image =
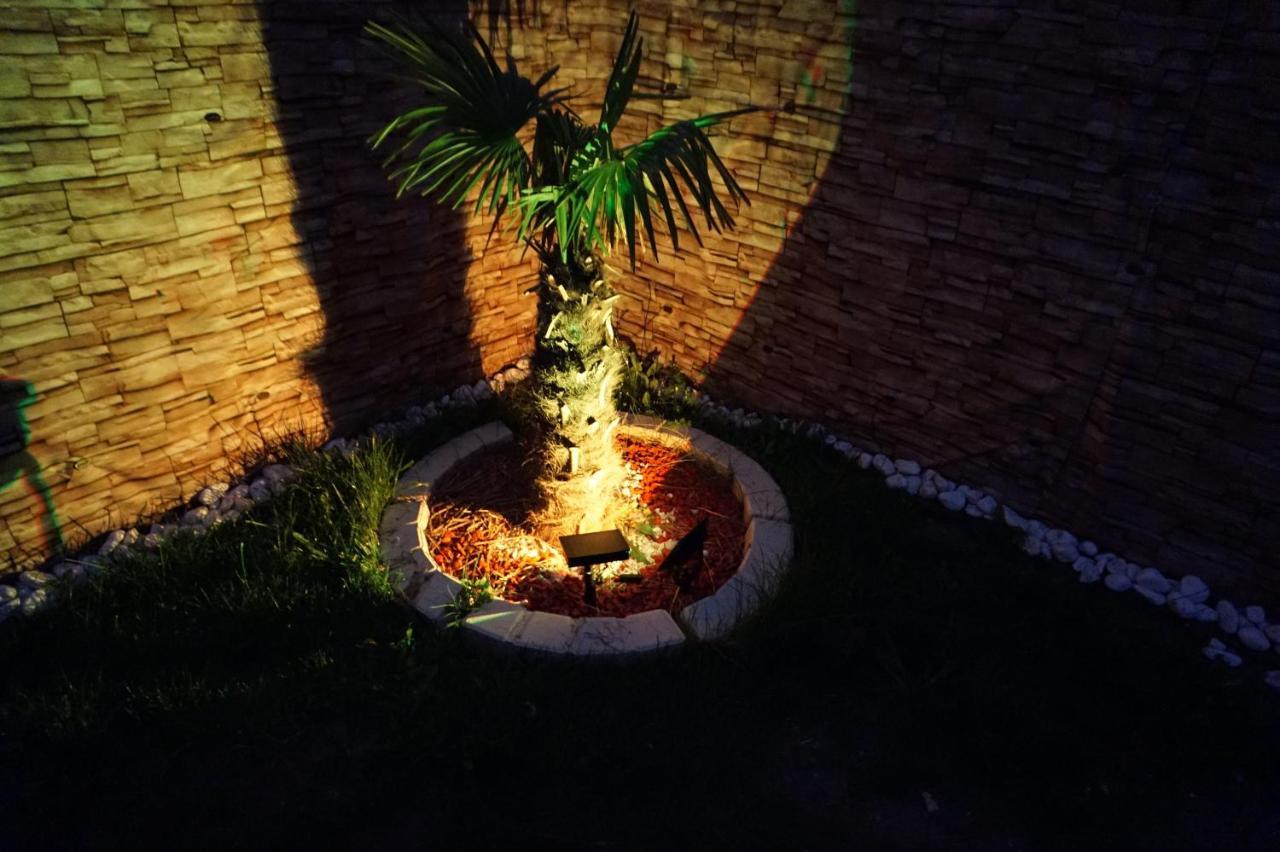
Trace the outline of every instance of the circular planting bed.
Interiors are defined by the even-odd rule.
[[[435,622],[457,617],[464,631],[501,643],[541,653],[593,656],[643,654],[678,645],[688,637],[710,640],[725,635],[771,593],[791,560],[792,534],[785,499],[773,479],[758,464],[734,448],[699,430],[664,424],[650,417],[627,417],[618,441],[630,473],[622,497],[637,508],[629,533],[630,558],[597,568],[597,604],[584,604],[582,571],[569,567],[558,544],[540,537],[527,520],[537,494],[521,462],[526,456],[504,424],[489,423],[444,444],[404,474],[379,530],[383,553],[398,588],[417,610]],[[676,543],[702,520],[706,520],[702,560]],[[462,602],[476,585],[486,586],[496,597],[466,613]]]

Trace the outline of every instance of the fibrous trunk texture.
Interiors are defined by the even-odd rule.
[[[538,337],[534,361],[537,400],[543,423],[540,487],[546,502],[540,519],[545,530],[566,534],[607,529],[622,521],[615,497],[625,475],[624,463],[613,441],[620,420],[613,399],[622,368],[622,358],[615,345],[611,317],[616,296],[603,278],[603,266],[597,257],[588,256],[545,267],[539,290]]]

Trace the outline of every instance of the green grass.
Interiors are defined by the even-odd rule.
[[[1079,584],[1065,567],[1024,557],[1007,530],[905,496],[807,440],[766,428],[740,432],[707,426],[767,465],[787,493],[797,528],[796,564],[772,606],[731,642],[625,667],[567,665],[499,657],[422,623],[396,601],[376,563],[376,521],[403,463],[498,410],[492,404],[437,420],[419,433],[347,458],[293,453],[302,474],[287,494],[202,538],[177,539],[74,590],[65,607],[0,626],[0,815],[0,849],[277,847],[551,849],[1277,848],[1277,702],[1258,687],[1258,673],[1215,668],[1197,655],[1208,632],[1129,596]],[[924,810],[925,791],[940,804],[936,814]]]

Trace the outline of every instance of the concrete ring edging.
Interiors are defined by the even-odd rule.
[[[773,478],[756,462],[732,446],[700,430],[641,415],[624,415],[622,430],[664,443],[689,447],[692,452],[733,477],[735,494],[742,499],[747,529],[742,562],[734,576],[711,595],[686,606],[675,620],[666,610],[651,610],[624,617],[573,617],[529,610],[523,605],[499,599],[490,600],[463,617],[460,627],[475,638],[533,654],[587,658],[631,658],[673,649],[689,639],[708,641],[724,638],[775,591],[793,556],[794,542],[786,500]],[[425,531],[430,517],[429,500],[432,486],[458,462],[483,449],[510,443],[514,436],[504,424],[496,421],[482,425],[441,445],[403,474],[382,517],[378,533],[382,554],[397,592],[423,616],[441,626],[463,585],[440,569],[428,552]]]

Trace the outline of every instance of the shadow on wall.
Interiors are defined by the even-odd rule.
[[[930,10],[889,0],[858,2],[852,92],[831,163],[731,336],[708,365],[708,389],[761,409],[793,412],[860,430],[855,437],[908,453],[965,480],[993,485],[1011,504],[1111,538],[1100,543],[1199,570],[1198,556],[1229,565],[1256,518],[1260,488],[1251,495],[1237,481],[1250,466],[1276,469],[1257,428],[1269,415],[1264,403],[1240,410],[1266,358],[1266,299],[1237,281],[1239,266],[1275,272],[1275,254],[1259,246],[1272,153],[1259,142],[1275,135],[1248,111],[1264,78],[1248,71],[1250,25],[1238,11],[1189,22],[1170,15],[1166,26],[1112,9],[1049,21],[1015,10],[939,2]],[[1239,461],[1227,481],[1206,490],[1197,468],[1219,455]],[[1225,416],[1245,448],[1210,431]],[[1236,77],[1219,82],[1223,56],[1239,66]],[[1177,534],[1189,541],[1179,553],[1164,547]],[[1212,523],[1195,507],[1203,500],[1215,505]],[[1255,177],[1236,186],[1232,174]]]
[[[41,510],[41,524],[44,534],[44,540],[39,549],[46,553],[61,549],[63,539],[50,488],[43,478],[39,463],[27,448],[30,442],[30,429],[23,410],[36,400],[35,388],[28,382],[14,377],[0,376],[0,492],[5,491],[21,482],[35,497]]]
[[[318,387],[333,428],[341,433],[386,415],[397,407],[420,402],[429,390],[476,378],[482,369],[479,353],[471,341],[472,318],[464,287],[472,258],[465,241],[465,215],[414,196],[398,199],[381,166],[381,156],[371,151],[366,140],[414,100],[412,85],[393,80],[394,67],[361,34],[366,21],[421,10],[416,3],[299,3],[259,0],[259,13],[269,57],[279,129],[296,187],[292,218],[324,315],[324,338],[301,356]],[[457,24],[466,14],[465,2],[440,2],[431,7],[439,19]]]

